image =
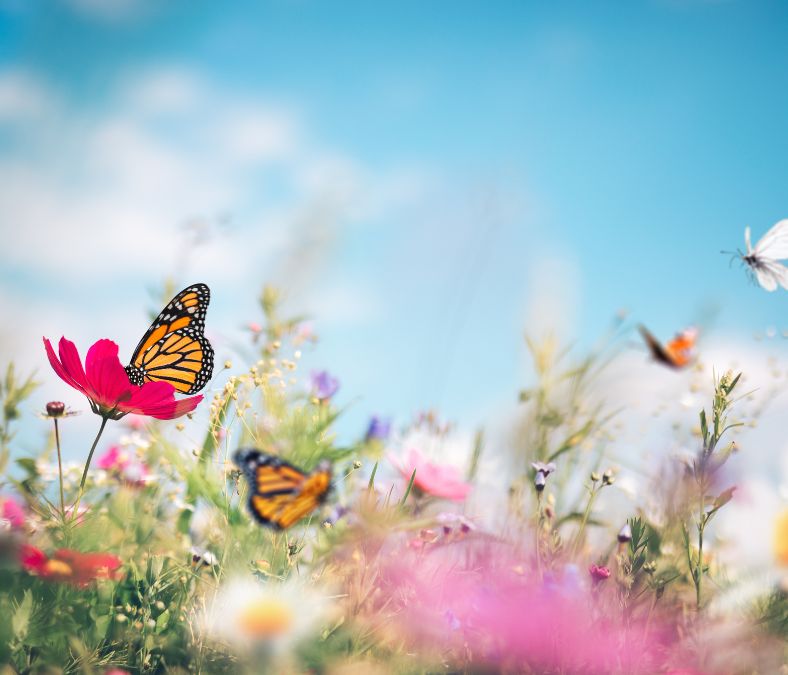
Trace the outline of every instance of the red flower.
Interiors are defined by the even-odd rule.
[[[130,413],[145,415],[159,419],[172,419],[193,411],[203,397],[199,395],[179,400],[174,399],[175,388],[169,383],[161,381],[147,382],[141,386],[132,385],[118,357],[118,345],[107,339],[98,340],[88,351],[84,368],[74,343],[62,337],[59,343],[59,360],[48,339],[43,338],[50,364],[62,380],[88,397],[93,412],[103,417],[116,420]]]
[[[78,586],[85,586],[90,582],[97,579],[118,579],[117,569],[121,566],[121,560],[114,555],[103,553],[83,553],[69,549],[58,549],[50,559],[43,551],[33,546],[24,544],[20,553],[20,563],[25,570],[42,578],[54,581],[71,583]]]

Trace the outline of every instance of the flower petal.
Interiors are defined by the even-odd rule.
[[[49,361],[52,367],[60,378],[70,386],[85,394],[86,381],[79,356],[73,343],[62,337],[60,341],[60,350],[61,358],[65,355],[70,367],[74,369],[74,359],[76,359],[77,369],[69,370],[55,354],[54,350],[50,342],[47,338],[43,338],[44,344]]]
[[[162,381],[146,382],[142,387],[133,389],[131,398],[118,406],[120,410],[146,415],[160,419],[174,419],[194,410],[203,397],[199,395],[176,401],[174,397],[175,389],[170,383]]]
[[[89,388],[93,394],[92,398],[98,403],[109,408],[115,407],[119,401],[129,399],[132,394],[132,387],[127,374],[118,357],[118,345],[109,339],[101,339],[91,346],[86,357],[86,375]]]

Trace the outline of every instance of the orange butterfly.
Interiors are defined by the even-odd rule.
[[[207,309],[210,299],[210,291],[206,284],[194,284],[181,291],[167,304],[145,333],[135,350],[126,371],[132,384],[140,385],[148,381],[166,381],[173,385],[176,391],[185,394],[192,394],[202,389],[211,377],[213,368],[213,349],[203,334]]]
[[[268,527],[279,530],[288,528],[310,513],[324,501],[331,488],[331,470],[328,462],[323,462],[312,473],[306,473],[280,458],[254,449],[239,449],[232,458],[246,476],[249,483],[251,492],[248,502],[249,510],[258,522]]]
[[[654,359],[662,364],[675,369],[682,369],[691,363],[693,350],[697,337],[698,331],[694,328],[688,328],[681,332],[676,334],[672,340],[663,345],[643,325],[639,325],[638,329]]]

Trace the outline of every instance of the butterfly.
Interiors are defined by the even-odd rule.
[[[248,502],[249,511],[259,523],[277,530],[285,530],[310,513],[324,501],[331,488],[331,470],[329,462],[322,462],[312,473],[306,473],[279,457],[253,449],[239,449],[234,455],[233,459],[237,466],[242,469],[249,483],[251,493]]]
[[[779,285],[788,290],[788,268],[777,261],[788,258],[788,219],[783,219],[775,224],[757,243],[754,248],[751,246],[750,227],[745,228],[746,255],[739,252],[738,256],[749,268],[750,273],[754,275],[761,287],[770,292],[775,290]]]
[[[663,345],[655,336],[642,325],[638,325],[638,329],[652,355],[655,360],[671,368],[680,369],[688,365],[692,357],[692,352],[697,336],[697,330],[693,328],[688,328],[678,334],[670,341]]]
[[[134,351],[129,364],[125,369],[132,384],[140,386],[149,381],[163,381],[171,383],[176,391],[185,394],[192,394],[202,389],[210,379],[213,369],[213,349],[203,333],[207,308],[210,300],[210,289],[204,284],[194,284],[181,291],[167,304],[145,333]]]

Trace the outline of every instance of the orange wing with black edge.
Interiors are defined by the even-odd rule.
[[[693,328],[688,328],[676,335],[673,340],[664,345],[660,342],[643,325],[639,325],[638,329],[654,359],[662,364],[675,369],[680,369],[689,365],[692,359],[692,352],[697,336],[697,331]]]
[[[268,527],[279,530],[287,529],[317,508],[325,499],[331,489],[331,472],[329,466],[321,465],[314,472],[307,474],[279,457],[267,454],[254,449],[241,449],[234,456],[234,461],[243,471],[249,481],[250,495],[248,502],[249,510],[258,522]]]
[[[210,289],[204,284],[195,284],[178,293],[166,306],[151,325],[135,349],[130,364],[125,368],[132,384],[141,385],[148,381],[165,381],[171,383],[179,393],[192,394],[203,388],[211,378],[213,367],[213,349],[203,334],[207,309],[210,299]]]

